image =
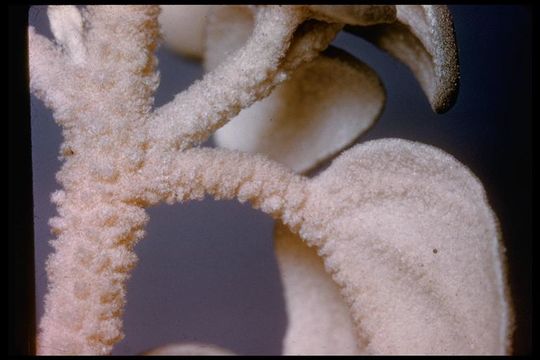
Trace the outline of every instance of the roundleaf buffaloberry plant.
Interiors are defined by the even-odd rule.
[[[459,84],[459,63],[451,15],[446,6],[411,5],[153,6],[50,6],[48,10],[53,42],[29,27],[30,88],[51,110],[63,133],[62,167],[56,176],[62,188],[51,195],[59,214],[50,220],[54,251],[47,261],[48,289],[37,345],[39,354],[108,354],[123,337],[122,316],[126,300],[126,282],[137,261],[133,246],[144,237],[149,207],[162,202],[170,204],[202,199],[206,195],[245,202],[275,218],[275,249],[283,284],[289,324],[283,342],[283,354],[504,354],[510,352],[513,317],[506,281],[504,252],[496,217],[489,205],[482,185],[472,172],[447,153],[431,146],[394,137],[350,145],[378,120],[387,95],[377,74],[367,65],[341,49],[330,46],[332,39],[345,28],[373,43],[411,68],[435,112],[446,112],[454,102]],[[206,75],[165,105],[152,108],[159,75],[155,51],[162,39],[182,54],[203,60]],[[231,354],[223,348],[198,344],[171,345],[150,351],[154,354]],[[329,167],[310,177],[307,173],[328,159],[334,159]],[[198,145],[213,135],[218,148],[205,148]]]

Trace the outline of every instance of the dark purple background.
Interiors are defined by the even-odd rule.
[[[531,206],[532,200],[531,111],[532,81],[531,62],[531,10],[524,6],[452,6],[459,49],[461,72],[460,94],[455,106],[445,115],[434,115],[414,78],[404,66],[364,41],[347,33],[340,34],[333,44],[350,52],[373,67],[383,79],[388,95],[386,108],[380,121],[361,140],[389,137],[400,137],[434,145],[448,152],[468,166],[483,182],[493,207],[500,220],[510,265],[510,278],[518,325],[515,338],[516,354],[531,352],[532,297],[531,292]],[[162,205],[149,209],[150,219],[146,237],[136,247],[140,260],[128,284],[128,301],[124,318],[126,338],[115,347],[113,354],[135,354],[169,342],[196,341],[219,345],[240,354],[279,354],[287,320],[272,243],[272,220],[265,215],[237,202],[207,200],[171,206]],[[51,237],[46,221],[56,213],[48,195],[58,187],[54,177],[60,166],[57,156],[61,135],[48,110],[32,96],[32,132],[34,184],[37,316],[39,320],[43,311],[42,301],[46,286],[44,263],[50,248],[47,242]],[[197,63],[182,59],[163,49],[158,49],[161,82],[155,105],[161,105],[202,75],[202,67]],[[31,7],[29,22],[43,34],[50,36],[45,6]]]

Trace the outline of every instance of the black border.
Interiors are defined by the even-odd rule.
[[[8,51],[9,63],[9,87],[8,91],[9,133],[8,169],[9,185],[8,191],[9,203],[8,227],[9,237],[9,288],[8,292],[9,304],[9,355],[35,355],[35,335],[36,331],[35,308],[34,247],[32,177],[31,146],[30,117],[30,97],[28,87],[27,42],[28,12],[29,6],[25,5],[18,6],[10,5],[8,10],[9,20],[9,47]]]

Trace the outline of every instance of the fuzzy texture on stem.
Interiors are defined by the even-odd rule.
[[[290,40],[296,28],[308,15],[303,8],[274,6],[257,8],[255,38],[219,71],[210,74],[164,107],[152,112],[153,97],[159,78],[155,70],[157,62],[154,53],[159,36],[159,6],[89,6],[81,12],[74,5],[48,8],[55,44],[29,28],[29,61],[31,90],[53,110],[55,119],[63,128],[64,142],[61,150],[64,163],[57,177],[63,188],[51,197],[57,205],[59,215],[49,221],[55,238],[51,243],[55,250],[46,263],[50,285],[38,340],[38,354],[108,354],[115,343],[122,339],[122,314],[125,303],[125,284],[136,261],[133,246],[144,234],[144,226],[148,220],[144,206],[161,200],[164,193],[159,186],[153,187],[154,176],[179,157],[188,165],[194,160],[179,151],[210,135],[214,127],[225,121],[228,117],[269,92],[280,79],[275,77],[280,59],[284,59],[290,44],[295,55],[304,54],[305,61],[325,47],[337,30],[336,25],[320,25],[320,31],[306,32],[295,43]],[[299,55],[286,63],[290,70],[301,63]],[[261,198],[261,207],[274,209],[273,197],[268,204]],[[235,75],[238,69],[243,69],[240,76]],[[152,193],[151,199],[145,198],[146,193]]]
[[[312,225],[329,225],[333,220],[320,221],[324,212],[336,219],[344,217],[334,229],[324,235],[320,245],[329,271],[342,286],[343,294],[350,306],[357,326],[357,349],[346,344],[352,327],[338,318],[343,304],[299,238],[278,226],[276,230],[277,255],[282,275],[290,322],[284,342],[285,353],[298,354],[353,353],[363,351],[375,353],[503,353],[509,349],[512,317],[502,268],[504,259],[495,218],[488,205],[479,182],[466,168],[438,150],[415,143],[389,139],[357,146],[353,156],[344,154],[310,186],[325,178],[335,181],[334,190],[321,197],[321,211]],[[281,88],[305,81],[300,67],[295,76],[277,88],[271,96],[248,109],[216,133],[216,142],[223,146],[255,153],[260,152],[298,171],[317,164],[317,151],[307,151],[308,156],[297,157],[313,139],[301,133],[296,134],[298,149],[287,147],[287,133],[296,126],[303,130],[321,123],[334,124],[345,116],[330,116],[320,111],[304,124],[298,114],[316,91],[326,91],[325,96],[307,107],[311,109],[341,90],[341,98],[347,93],[346,85],[331,91],[331,85],[321,81],[307,82],[311,86],[299,86],[293,96],[279,96]],[[456,58],[446,42],[453,39],[450,15],[445,7],[417,6],[398,6],[398,19],[409,24],[414,33],[434,56],[429,62],[416,64],[420,83],[430,86],[428,94],[448,90],[447,85],[456,86],[446,74],[457,73],[453,65],[444,62]],[[220,54],[213,38],[217,36],[228,46],[240,46],[230,36],[246,29],[245,18],[228,16],[220,26],[208,26],[207,64]],[[389,342],[386,335],[403,333],[403,327],[421,316],[414,309],[420,309],[429,315],[429,321],[416,320],[415,336]],[[452,250],[439,263],[423,256],[427,252],[420,250],[435,241]],[[395,266],[399,273],[390,277],[368,261],[355,265],[361,252],[373,263],[384,254],[383,266]],[[376,329],[370,334],[367,328],[373,315],[357,305],[364,296],[368,305],[383,312],[372,321]],[[351,122],[359,124],[371,120],[370,113],[357,111]],[[410,305],[398,295],[393,298],[387,295],[393,287],[397,293],[417,296]],[[273,136],[290,151],[264,145],[266,140]],[[376,300],[381,282],[385,288],[380,290],[388,304],[382,309]],[[452,199],[443,195],[456,179],[464,183],[454,188]],[[343,148],[345,144],[329,140],[321,149]],[[375,103],[368,93],[358,94],[359,102]],[[373,241],[375,246],[388,251],[371,251],[363,241]],[[428,254],[443,257],[440,249],[434,244]],[[475,219],[475,224],[459,223],[460,216]],[[223,30],[234,30],[223,35],[213,35],[214,27]],[[304,240],[311,238],[311,228],[300,234]],[[332,340],[332,332],[328,329],[333,329],[344,343]],[[385,195],[398,185],[402,187],[396,195]],[[310,317],[311,312],[321,314],[314,323]],[[254,125],[245,119],[248,114],[257,120]],[[403,251],[408,242],[415,243],[416,247]],[[493,303],[483,309],[484,296]],[[386,43],[401,50],[399,41]],[[430,180],[432,171],[439,172],[438,179]],[[345,250],[337,256],[333,244]],[[340,276],[348,271],[351,276],[344,281]],[[239,44],[249,32],[235,38]],[[330,208],[329,198],[340,200]],[[391,249],[397,249],[398,258],[393,259]],[[368,297],[362,292],[365,288],[373,291]],[[328,180],[320,189],[332,188]],[[363,182],[371,178],[376,179],[362,187]],[[486,332],[477,324],[482,324],[491,330]],[[311,300],[317,292],[319,302]],[[445,201],[433,201],[441,195]],[[489,287],[481,283],[489,278]],[[405,281],[408,271],[413,278]],[[286,106],[287,112],[275,110]],[[297,95],[302,101],[291,101]],[[430,278],[424,284],[418,279]],[[433,71],[437,75],[422,76]],[[460,301],[453,300],[453,296],[460,296]],[[395,25],[376,25],[391,28]]]
[[[385,139],[358,145],[340,155],[329,168],[311,180],[264,156],[219,149],[192,148],[246,107],[266,96],[301,65],[316,58],[349,19],[342,7],[276,6],[250,7],[254,14],[254,29],[246,43],[201,80],[157,110],[152,112],[153,96],[159,80],[154,53],[159,37],[159,6],[89,6],[81,12],[73,5],[48,9],[55,43],[29,29],[30,87],[52,109],[65,138],[61,151],[64,163],[56,177],[63,189],[54,193],[51,200],[57,204],[58,216],[49,221],[56,239],[51,242],[55,251],[47,261],[49,287],[38,342],[38,354],[107,354],[123,336],[122,325],[126,280],[137,259],[132,247],[142,237],[148,217],[144,208],[162,201],[169,203],[199,199],[208,193],[216,198],[245,200],[285,224],[324,259],[324,266],[338,285],[352,315],[357,343],[369,353],[500,354],[508,351],[512,317],[503,268],[504,256],[494,215],[490,209],[480,182],[454,158],[432,147],[397,139]],[[396,17],[392,7],[360,7],[355,7],[353,22],[373,24],[376,13],[384,24]]]

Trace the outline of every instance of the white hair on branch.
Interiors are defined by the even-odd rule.
[[[54,117],[63,130],[63,165],[56,177],[63,188],[51,195],[59,214],[50,221],[54,251],[46,262],[49,285],[37,343],[38,354],[108,354],[123,337],[122,320],[126,294],[126,281],[137,260],[133,247],[144,235],[148,206],[162,202],[172,203],[199,199],[208,193],[216,198],[245,201],[280,221],[275,235],[290,321],[284,344],[285,353],[456,354],[503,354],[510,351],[512,315],[503,266],[504,256],[495,218],[480,182],[459,162],[436,148],[403,140],[385,139],[358,145],[339,155],[329,168],[314,179],[298,174],[339,153],[374,122],[384,107],[385,94],[377,75],[365,65],[340,50],[325,51],[336,34],[346,26],[393,26],[398,21],[406,23],[425,49],[414,54],[433,55],[429,77],[416,73],[436,111],[450,105],[452,91],[440,91],[457,77],[457,63],[452,63],[455,42],[446,8],[409,8],[426,10],[426,23],[392,5],[330,6],[166,7],[162,16],[165,41],[176,41],[175,48],[190,55],[203,56],[209,73],[168,103],[152,111],[154,96],[159,80],[155,51],[160,37],[159,6],[88,6],[82,11],[73,6],[51,6],[48,11],[54,42],[29,28],[30,90],[54,111]],[[156,354],[230,354],[227,350],[194,343],[152,350]],[[238,115],[230,126],[227,147],[246,151],[194,147]],[[261,146],[260,138],[282,139],[287,132],[285,153],[270,145]],[[246,147],[237,127],[243,123],[253,143]],[[175,15],[190,18],[190,22],[174,22]],[[194,29],[194,38],[185,37],[187,26]],[[215,32],[229,26],[236,30],[226,34]],[[302,308],[304,301],[320,294],[319,298]],[[397,53],[409,66],[412,57]],[[267,126],[276,113],[280,122]],[[278,111],[286,103],[287,111]]]

